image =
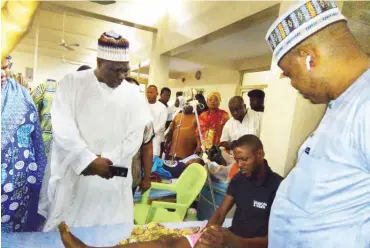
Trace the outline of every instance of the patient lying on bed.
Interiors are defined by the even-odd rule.
[[[163,236],[158,239],[159,240],[138,243],[124,244],[114,246],[110,248],[121,248],[119,247],[126,248],[192,248],[194,247],[199,248],[203,248],[207,247],[199,243],[197,243],[202,234],[198,233],[189,235],[180,237],[168,236]],[[95,247],[89,246],[85,244],[73,235],[70,231],[68,226],[63,222],[59,225],[59,229],[63,243],[66,248],[99,248]]]
[[[147,241],[147,237],[140,240],[129,240],[131,244],[114,246],[116,247],[133,248],[190,248],[194,247],[199,248],[211,247],[212,248],[227,247],[231,248],[238,247],[261,248],[267,248],[267,238],[269,217],[270,209],[278,187],[282,179],[279,175],[273,172],[264,158],[263,146],[259,138],[253,135],[245,135],[236,141],[233,145],[233,154],[240,170],[230,183],[224,199],[220,206],[208,222],[206,229],[199,233],[180,237],[178,233],[171,231],[165,232],[164,237],[162,232],[155,232],[155,228],[145,233],[153,241],[137,243],[132,243],[139,241]],[[70,233],[65,223],[62,223],[59,227],[64,245],[68,248],[84,248],[88,247]],[[226,215],[235,204],[236,210],[230,229],[220,227],[224,223]],[[142,234],[142,232],[133,230],[133,234],[138,233]],[[167,233],[173,235],[168,237]],[[180,235],[185,234],[180,231]]]

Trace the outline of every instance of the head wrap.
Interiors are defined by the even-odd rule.
[[[248,97],[252,97],[263,98],[265,97],[265,95],[264,91],[257,89],[255,89],[248,92]]]
[[[335,1],[315,0],[305,0],[291,7],[270,26],[265,38],[273,52],[273,59],[278,63],[284,55],[288,53],[291,49],[307,38],[329,25],[339,21],[346,20],[336,5]]]
[[[120,62],[128,62],[129,60],[129,55],[128,51],[129,47],[129,42],[120,35],[113,31],[109,31],[111,32],[106,32],[102,34],[98,41],[98,50],[97,57],[106,60]]]
[[[219,102],[221,102],[221,96],[219,92],[211,92],[207,97],[207,102],[212,96],[216,96]]]

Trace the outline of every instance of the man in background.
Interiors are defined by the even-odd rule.
[[[171,90],[167,87],[165,87],[161,89],[160,95],[160,99],[158,101],[165,105],[167,107],[168,107],[168,103],[170,99],[171,95]]]
[[[31,94],[37,108],[41,126],[42,131],[42,135],[45,149],[46,157],[49,154],[52,137],[52,131],[51,116],[50,111],[53,99],[55,95],[56,90],[59,83],[56,80],[48,79],[47,81],[39,84]],[[83,65],[76,70],[81,71],[85,70],[92,69],[89,65]]]
[[[260,136],[261,113],[255,111],[251,109],[247,109],[243,99],[241,96],[235,96],[230,99],[229,104],[229,109],[231,114],[233,118],[229,119],[227,123],[225,124],[220,141],[221,141],[220,146],[222,146],[228,150],[230,150],[232,141],[235,141],[244,135],[248,134],[252,134],[258,137]]]
[[[264,103],[265,95],[264,91],[257,89],[256,89],[248,92],[248,96],[250,100],[250,105],[252,109],[253,110],[257,112],[264,112]]]
[[[151,186],[151,183],[150,179],[152,167],[153,155],[153,145],[152,141],[154,137],[154,131],[153,124],[149,122],[146,126],[144,130],[143,141],[142,145],[138,152],[137,152],[133,158],[132,167],[133,185],[132,183],[133,195],[134,195],[137,187],[139,186],[142,193],[146,192]],[[126,80],[127,82],[135,84],[139,86],[138,81],[131,77],[127,77]]]
[[[166,131],[173,119],[172,117],[173,113],[172,114],[173,109],[168,104],[169,101],[171,96],[171,90],[167,87],[163,87],[161,90],[160,94],[160,98],[158,101],[165,105],[166,109],[167,107],[168,116],[167,114],[167,119],[165,127],[165,129]],[[164,150],[165,139],[164,134],[163,132],[161,139],[161,145],[160,156],[161,158]]]
[[[162,102],[157,101],[158,94],[158,90],[156,86],[155,85],[152,85],[148,86],[146,94],[148,102],[148,105],[151,115],[153,119],[153,124],[155,137],[153,139],[153,155],[159,157],[161,152],[161,143],[164,136],[165,128],[166,123],[168,114],[166,106],[161,103]]]

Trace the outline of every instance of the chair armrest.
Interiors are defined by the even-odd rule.
[[[188,207],[187,205],[178,203],[168,202],[157,201],[153,201],[151,205],[152,208],[159,208],[176,209],[187,209]]]
[[[143,194],[142,194],[140,202],[140,204],[147,204],[150,194],[150,192],[152,188],[150,188]]]
[[[164,190],[167,191],[176,192],[176,184],[171,184],[157,183],[153,182],[152,184],[151,182],[151,188],[147,190],[143,195],[142,193],[142,197],[140,203],[141,204],[147,204],[147,203],[149,199],[150,193],[152,189]]]
[[[151,185],[151,189],[165,190],[166,191],[176,192],[176,184],[172,184],[156,183],[152,183]]]

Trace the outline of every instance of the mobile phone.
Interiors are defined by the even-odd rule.
[[[126,177],[127,177],[128,172],[128,168],[115,166],[110,166],[110,172],[111,172],[113,176]]]

